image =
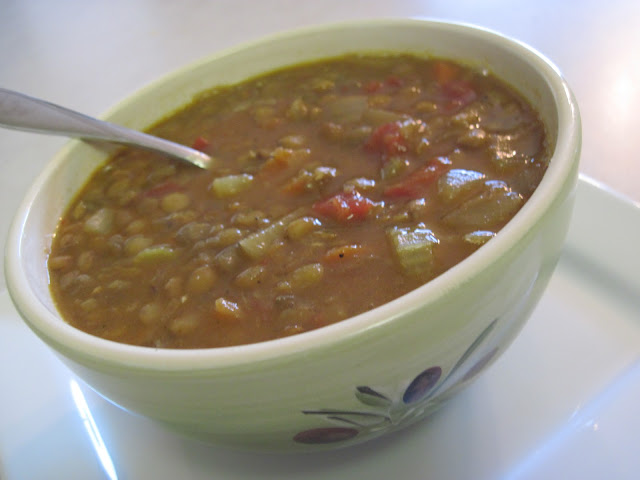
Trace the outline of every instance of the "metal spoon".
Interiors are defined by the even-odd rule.
[[[0,88],[0,126],[20,130],[79,138],[105,140],[110,142],[121,143],[145,148],[160,152],[184,160],[204,169],[210,168],[213,162],[211,157],[200,151],[160,138],[84,115],[60,106],[10,90]]]

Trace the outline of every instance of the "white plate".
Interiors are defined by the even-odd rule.
[[[7,480],[55,478],[84,479],[121,479],[174,478],[236,480],[259,478],[268,479],[437,479],[637,478],[640,471],[640,280],[640,208],[584,178],[579,183],[576,207],[566,248],[545,295],[524,330],[507,352],[476,382],[427,421],[396,434],[359,447],[312,455],[270,455],[228,451],[180,437],[145,419],[131,415],[110,404],[78,381],[20,321],[6,292],[0,293],[0,478]]]

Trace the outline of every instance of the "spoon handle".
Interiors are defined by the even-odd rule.
[[[206,169],[211,167],[212,159],[202,152],[176,143],[94,118],[54,104],[7,89],[0,88],[0,126],[19,130],[89,139],[95,139],[138,146],[157,151],[185,160]]]

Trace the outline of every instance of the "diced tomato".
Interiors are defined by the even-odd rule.
[[[378,92],[386,86],[395,88],[403,86],[404,82],[402,78],[394,75],[391,75],[384,80],[384,82],[377,80],[373,80],[366,83],[362,86],[363,90],[368,93],[374,93]]]
[[[210,141],[205,138],[201,136],[198,136],[194,141],[192,144],[192,148],[201,151],[210,145]]]
[[[170,193],[181,191],[182,187],[178,184],[172,181],[169,181],[156,185],[148,190],[144,194],[145,196],[157,198],[162,197]]]
[[[415,199],[423,196],[426,188],[437,180],[442,174],[446,172],[449,167],[450,161],[442,157],[436,157],[425,166],[413,172],[397,183],[386,188],[383,193],[384,196],[390,198],[408,198]]]
[[[363,90],[368,93],[374,93],[380,90],[383,86],[382,82],[374,80],[372,80],[362,86]]]
[[[407,145],[406,140],[403,136],[401,131],[400,126],[397,122],[391,122],[380,126],[373,131],[365,144],[365,149],[368,151],[380,153],[384,155],[395,155],[407,151]]]
[[[444,104],[444,110],[448,113],[455,111],[469,104],[475,100],[477,96],[475,90],[470,82],[460,78],[461,68],[460,66],[448,61],[438,61],[433,64],[433,70],[434,78],[439,86]]]
[[[445,110],[452,111],[461,108],[473,102],[477,98],[477,94],[470,83],[470,82],[462,80],[454,80],[443,86],[442,91],[447,102],[445,106]]]
[[[404,85],[404,81],[400,77],[393,75],[387,78],[385,82],[388,85],[392,87],[400,87]]]
[[[324,200],[315,203],[312,208],[316,213],[340,222],[358,221],[365,219],[374,204],[374,202],[355,191],[339,193]]]

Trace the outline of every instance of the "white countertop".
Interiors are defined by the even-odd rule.
[[[97,116],[122,99],[160,76],[224,48],[269,34],[301,26],[358,18],[397,17],[426,17],[474,23],[500,32],[529,44],[550,58],[565,75],[578,100],[583,120],[583,150],[581,172],[610,187],[640,205],[640,134],[634,131],[640,124],[640,5],[637,0],[578,0],[561,2],[556,0],[491,0],[482,2],[446,0],[328,0],[313,2],[294,0],[220,0],[207,2],[195,0],[168,1],[152,0],[2,0],[0,8],[0,86],[16,90]],[[46,163],[67,140],[0,129],[0,248],[4,251],[4,240],[11,219],[28,186]],[[10,377],[3,364],[0,368],[0,384]],[[0,349],[4,349],[10,339],[0,337]],[[0,279],[0,293],[6,289],[3,275]]]

